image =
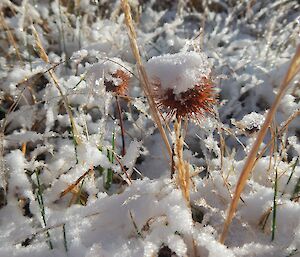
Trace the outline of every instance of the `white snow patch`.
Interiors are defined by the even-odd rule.
[[[188,53],[167,54],[155,57],[153,57],[147,62],[146,67],[147,73],[150,79],[154,83],[159,83],[163,90],[173,89],[174,94],[179,94],[188,90],[192,88],[197,84],[201,83],[202,79],[209,77],[211,71],[211,67],[208,61],[207,57],[204,53],[192,52],[186,52]]]

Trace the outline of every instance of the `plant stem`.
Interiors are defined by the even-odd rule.
[[[291,178],[292,178],[295,171],[296,166],[297,167],[299,159],[299,156],[298,156],[295,162],[292,166],[292,171],[286,183],[285,188],[282,192],[281,196],[283,196],[285,194],[285,190],[287,186],[291,180]]]
[[[66,49],[66,45],[65,36],[63,22],[62,15],[61,4],[61,0],[58,1],[59,12],[60,26],[61,24],[60,29],[62,37],[63,49],[64,54],[65,53],[66,57],[66,61],[65,63],[67,67],[68,64],[68,58],[69,60],[68,55]]]
[[[120,97],[116,96],[116,101],[118,113],[119,119],[119,124],[121,129],[122,143],[122,149],[121,154],[123,157],[126,153],[125,142],[125,132],[124,125],[122,117],[122,112],[119,100],[119,98]]]
[[[104,187],[107,191],[110,188],[113,180],[113,170],[110,168],[108,168],[104,173]],[[111,152],[108,148],[107,151],[107,156],[110,162],[113,163],[114,161],[114,157],[113,153],[115,149],[115,134],[113,131],[112,138],[112,150]]]
[[[65,224],[63,224],[63,233],[64,247],[66,252],[68,252],[68,248],[67,243],[66,233]]]
[[[39,178],[38,171],[35,171],[38,186],[37,197],[37,198],[41,213],[44,227],[48,226],[47,225],[45,215],[45,210],[43,197],[42,193],[41,186]],[[52,251],[53,247],[51,240],[51,237],[49,231],[47,231],[46,234],[47,235],[49,248],[50,248]]]
[[[275,238],[276,222],[276,218],[277,202],[277,192],[278,176],[278,172],[276,167],[275,171],[275,175],[274,188],[273,207],[273,211],[272,226],[272,235],[271,240],[272,242]]]
[[[176,117],[175,123],[174,125],[174,129],[176,137],[174,146],[174,150],[176,158],[175,162],[175,167],[177,171],[177,182],[180,187],[182,191],[182,193],[188,204],[190,207],[190,195],[189,188],[190,186],[189,165],[183,158],[183,142],[181,130],[181,121],[180,117]]]
[[[83,179],[80,185],[79,190],[77,195],[77,199],[76,199],[75,203],[77,203],[81,204],[81,195],[84,183],[84,179]]]

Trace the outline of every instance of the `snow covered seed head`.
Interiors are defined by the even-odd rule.
[[[168,117],[175,115],[180,118],[185,117],[197,119],[198,118],[206,113],[213,113],[213,106],[216,102],[216,96],[212,82],[209,78],[211,72],[210,65],[205,54],[203,53],[190,52],[186,53],[179,53],[171,55],[169,54],[151,58],[147,63],[146,68],[153,88],[154,98],[159,108],[167,112]]]
[[[124,67],[129,67],[121,59],[117,58],[110,58],[99,63],[93,64],[88,70],[86,76],[86,80],[88,84],[92,86],[92,87],[98,83],[100,85],[104,85],[106,91],[112,92],[116,94],[121,96],[126,95],[129,82],[131,75],[130,70]]]
[[[111,77],[108,81],[108,79],[105,79],[104,84],[106,88],[107,91],[116,93],[118,95],[122,96],[126,95],[129,81],[130,77],[130,75],[124,71],[120,69],[117,69],[113,74],[112,72]]]

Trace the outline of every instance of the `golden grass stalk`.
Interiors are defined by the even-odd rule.
[[[183,160],[183,146],[184,142],[182,137],[181,128],[181,119],[176,118],[175,121],[174,128],[176,139],[174,148],[175,158],[176,156],[175,163],[176,170],[177,172],[176,177],[177,183],[182,191],[183,195],[187,202],[190,207],[190,182],[189,163]]]
[[[166,146],[170,159],[172,156],[172,151],[165,131],[161,122],[160,115],[158,111],[154,100],[152,94],[151,86],[141,58],[136,38],[137,38],[135,30],[133,24],[130,7],[127,0],[121,0],[122,8],[125,14],[125,20],[128,31],[129,38],[132,50],[137,63],[137,67],[140,80],[143,90],[147,98],[149,104],[151,115],[159,130],[163,140]]]
[[[220,242],[224,244],[227,234],[228,230],[233,218],[242,192],[244,188],[248,178],[254,166],[259,148],[262,142],[273,119],[280,102],[286,91],[290,82],[291,82],[300,69],[300,45],[298,47],[285,76],[275,100],[268,113],[264,123],[257,136],[257,138],[249,154],[245,163],[237,184],[233,198],[231,202],[230,206],[224,225],[222,233],[220,237]]]
[[[76,126],[71,109],[70,108],[67,97],[64,95],[59,85],[57,76],[53,70],[54,69],[50,69],[49,71],[50,77],[51,77],[63,100],[63,102],[70,120],[71,125],[74,138],[74,139],[77,145],[81,143],[81,139],[77,129]],[[50,62],[47,54],[43,46],[39,36],[34,26],[32,24],[32,29],[39,55],[42,60],[47,63],[50,64]]]

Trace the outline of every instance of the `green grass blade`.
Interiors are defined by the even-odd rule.
[[[271,240],[272,242],[275,238],[276,223],[277,201],[278,184],[278,172],[276,167],[275,171],[275,175],[274,188],[273,207],[273,211],[272,224],[272,233]]]
[[[43,197],[42,190],[39,178],[39,173],[36,169],[35,173],[36,175],[38,189],[36,194],[37,198],[41,213],[44,227],[46,227],[47,226],[45,214],[45,210]],[[51,237],[49,231],[48,232],[47,230],[46,235],[48,239],[47,241],[50,249],[52,250],[53,249],[53,245],[51,239]]]
[[[64,247],[66,252],[68,252],[68,248],[67,243],[66,233],[65,224],[63,224],[63,233]]]

